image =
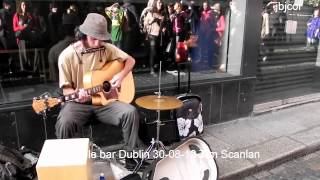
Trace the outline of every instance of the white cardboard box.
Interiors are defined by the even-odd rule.
[[[38,162],[36,166],[37,176],[38,174],[38,180],[91,180],[91,162],[89,156],[89,138],[79,138],[77,139],[62,139],[46,140],[43,146]]]

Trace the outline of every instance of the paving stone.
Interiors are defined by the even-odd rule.
[[[256,180],[258,179],[252,176],[248,176],[250,177],[246,177],[241,180]]]
[[[212,137],[212,135],[208,133],[207,132],[208,127],[204,127],[204,132],[203,130],[204,133],[199,136],[203,137],[201,138]]]
[[[302,177],[302,180],[319,180],[319,177],[314,176],[311,176],[307,177]]]
[[[221,158],[219,155],[217,159],[216,157],[216,162],[218,167],[219,175],[219,179],[223,177],[229,176],[241,172],[250,168],[254,168],[255,165],[249,161],[245,159],[239,159]]]
[[[313,154],[308,154],[303,157],[302,158],[302,159],[307,161],[308,160],[315,158],[320,155],[316,153],[311,153]]]
[[[248,148],[248,151],[253,152],[257,152],[261,153],[259,158],[251,159],[254,163],[260,166],[274,161],[275,160],[279,159],[285,156],[291,155],[292,153],[300,151],[306,146],[302,144],[290,139],[287,137],[280,137],[264,143]]]
[[[219,153],[223,150],[231,150],[232,148],[232,146],[220,140],[215,137],[211,136],[207,136],[207,137],[202,138],[209,144],[212,151],[213,152],[217,152],[215,153],[221,154]]]
[[[251,127],[244,123],[238,122],[233,122],[215,125],[207,129],[207,133],[208,133],[214,136],[228,144],[232,145],[232,149],[240,149],[260,143],[274,138],[274,137],[262,131],[255,128]]]
[[[291,168],[283,166],[280,166],[272,170],[270,170],[270,173],[280,175],[278,176],[283,177],[287,179],[292,179],[293,177],[299,179],[303,179],[300,177],[303,177],[306,173],[306,172],[305,168],[298,169],[294,168],[291,167]]]
[[[277,167],[276,167],[270,170],[269,172],[273,174],[278,174],[286,169],[288,167],[283,166],[279,166]]]
[[[250,176],[256,178],[259,180],[278,180],[282,179],[289,180],[319,180],[320,178],[320,170],[316,169],[313,168],[315,167],[319,167],[320,165],[320,156],[319,151],[315,153],[312,153],[309,157],[311,158],[301,157],[299,158],[289,162],[282,164],[277,167],[267,171],[269,174],[268,176],[268,173],[262,173],[266,175],[267,176],[260,176],[261,173],[257,173]]]
[[[311,146],[320,144],[320,127],[316,127],[316,128],[311,129],[301,132],[295,134],[290,136],[290,138],[291,138],[306,145]]]
[[[320,103],[316,103],[311,103],[299,106],[289,108],[274,112],[263,115],[272,119],[291,121],[289,122],[308,128],[309,128],[320,125],[319,117],[320,111],[319,107]]]
[[[295,109],[301,111],[299,112],[304,111],[311,111],[311,113],[316,112],[316,113],[320,111],[319,109],[320,103],[320,102],[316,102],[312,103],[304,104],[305,105],[295,107]]]
[[[307,128],[312,128],[318,126],[320,126],[320,122],[318,117],[319,117],[320,112],[309,112],[308,110],[308,113],[303,113],[295,114],[295,117],[289,119],[290,122],[295,124],[303,126]]]
[[[266,171],[261,171],[263,172],[260,172],[252,176],[255,177],[257,179],[259,179],[272,175],[270,172]]]
[[[278,176],[280,175],[273,175],[266,177],[265,177],[257,180],[289,180],[287,179],[283,179],[285,178]]]
[[[272,118],[269,119],[267,117],[260,119],[246,122],[251,126],[258,129],[275,137],[278,137],[293,134],[300,131],[306,130],[306,127],[295,123],[293,123],[286,119],[282,119]]]
[[[318,156],[319,157],[315,157],[311,159],[307,160],[306,164],[310,167],[309,168],[315,171],[320,172],[320,157]]]

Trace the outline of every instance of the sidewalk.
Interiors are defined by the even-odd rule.
[[[219,174],[219,180],[231,179],[238,180],[255,172],[273,167],[281,163],[312,152],[320,148],[320,101],[271,112],[256,116],[244,118],[233,121],[215,125],[207,126],[203,137],[209,144],[213,152],[218,154],[216,158]],[[236,156],[241,154],[241,157]]]

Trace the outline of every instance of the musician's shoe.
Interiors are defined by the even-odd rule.
[[[141,158],[125,158],[125,168],[131,171],[135,170],[134,169],[142,160]],[[141,166],[138,171],[141,171],[148,167],[150,164],[149,162],[145,161],[144,160]]]

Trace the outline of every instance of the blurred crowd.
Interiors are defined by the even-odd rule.
[[[137,47],[144,47],[143,51],[147,51],[147,65],[150,70],[150,74],[156,76],[155,72],[159,69],[159,61],[163,61],[164,67],[170,73],[174,73],[177,63],[192,60],[195,66],[200,63],[201,70],[206,69],[223,70],[222,64],[220,60],[222,41],[227,24],[225,17],[227,10],[229,4],[216,2],[212,4],[206,1],[196,5],[194,1],[188,0],[165,4],[162,0],[149,0],[146,7],[138,11],[132,1],[126,1],[123,3],[115,3],[109,6],[104,7],[100,5],[80,11],[75,3],[67,6],[61,7],[54,2],[49,4],[49,14],[43,17],[43,5],[31,5],[27,0],[21,0],[14,4],[9,0],[3,0],[3,7],[0,11],[0,49],[8,52],[7,58],[9,63],[9,70],[13,57],[11,50],[18,50],[19,67],[18,71],[35,71],[34,61],[32,62],[33,57],[37,56],[37,50],[42,48],[47,49],[50,75],[50,79],[54,81],[58,80],[58,72],[57,63],[58,57],[62,50],[78,38],[78,32],[77,28],[81,23],[86,14],[82,14],[93,12],[101,14],[106,17],[111,35],[110,42],[131,55],[137,52]]]

